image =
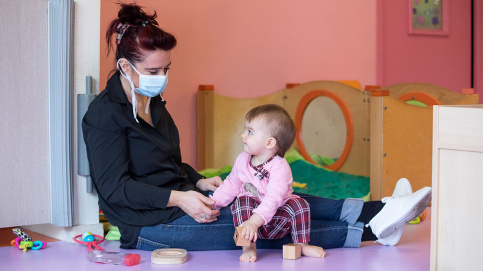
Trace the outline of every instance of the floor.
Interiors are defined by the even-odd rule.
[[[220,270],[275,270],[279,271],[288,270],[336,270],[369,270],[373,271],[384,270],[430,270],[430,247],[431,210],[428,206],[428,217],[418,225],[406,225],[403,235],[397,246],[391,247],[384,246],[365,241],[359,249],[328,249],[326,258],[315,258],[303,257],[297,260],[282,260],[282,250],[258,250],[258,261],[254,263],[240,263],[238,259],[241,251],[217,251],[189,252],[187,263],[169,266],[169,270],[205,270],[209,271]],[[93,271],[100,270],[131,270],[165,270],[168,266],[151,264],[150,259],[151,252],[134,250],[119,250],[119,242],[104,241],[101,245],[106,251],[121,251],[129,253],[136,253],[141,255],[141,261],[138,265],[129,267],[109,264],[90,263],[85,256],[87,251],[86,246],[75,243],[63,241],[49,242],[46,248],[40,250],[23,252],[11,246],[0,247],[0,270],[34,270],[38,271],[57,270]],[[10,239],[16,238],[12,232]],[[6,238],[3,230],[1,237]]]

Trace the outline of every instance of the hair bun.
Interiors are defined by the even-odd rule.
[[[156,21],[157,15],[155,11],[152,15],[147,14],[143,11],[141,7],[134,3],[130,4],[122,3],[118,3],[120,7],[118,14],[119,21],[123,24],[129,24],[133,26],[145,26],[150,24],[153,25],[159,25]]]
[[[113,19],[109,25],[106,32],[107,50],[107,55],[115,49],[116,55],[116,60],[120,58],[125,58],[134,64],[142,59],[143,51],[152,51],[158,49],[168,51],[174,48],[177,43],[176,38],[171,34],[159,28],[156,21],[157,15],[155,11],[153,14],[148,14],[143,11],[141,7],[135,4],[128,4],[119,2],[116,4],[120,7],[117,18]],[[113,47],[117,44],[116,48]]]

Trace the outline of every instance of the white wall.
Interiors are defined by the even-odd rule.
[[[100,0],[75,0],[75,25],[74,70],[74,88],[75,94],[84,94],[86,91],[86,76],[92,76],[92,88],[95,93],[99,93],[99,58],[100,46],[99,42],[100,30]],[[73,151],[74,157],[74,215],[74,222],[76,225],[83,224],[93,224],[98,223],[99,219],[98,212],[97,195],[95,193],[86,193],[86,178],[77,175],[77,138],[75,138]],[[74,103],[74,128],[73,135],[77,135],[77,103]]]

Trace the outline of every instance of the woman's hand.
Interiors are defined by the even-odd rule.
[[[196,184],[196,187],[202,191],[212,191],[214,192],[223,182],[219,176],[217,176],[213,177],[204,179],[200,179]]]
[[[188,215],[192,218],[199,223],[209,223],[217,220],[217,218],[219,215],[219,210],[212,210],[211,207],[216,201],[204,196],[200,193],[195,191],[171,191],[171,195],[167,207],[176,206],[180,208]]]
[[[242,230],[241,237],[245,239],[249,240],[252,242],[256,242],[258,229],[260,226],[264,224],[264,220],[256,213],[251,216],[251,218],[245,221],[241,224]]]

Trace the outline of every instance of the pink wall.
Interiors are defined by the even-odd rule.
[[[187,1],[158,1],[138,0],[136,2],[151,11],[156,10],[158,14],[158,21],[162,27],[177,36],[179,46],[173,50],[169,82],[165,96],[169,110],[175,120],[180,131],[182,153],[184,161],[196,167],[196,93],[199,84],[214,84],[216,93],[236,97],[249,97],[269,94],[284,88],[286,83],[301,83],[314,80],[343,80],[347,79],[358,80],[364,85],[376,83],[376,0],[354,1],[313,0],[296,1],[290,0],[264,0],[227,1],[219,0]],[[112,58],[105,60],[105,45],[103,36],[108,23],[117,13],[117,9],[112,0],[101,0],[101,90],[105,87],[108,72],[114,67]]]
[[[378,25],[378,57],[377,80],[378,84],[384,86],[406,82],[422,82],[436,84],[458,92],[463,88],[471,87],[471,0],[448,1],[449,5],[449,36],[436,36],[408,35],[409,6],[408,1],[390,1],[378,0],[378,7]]]

